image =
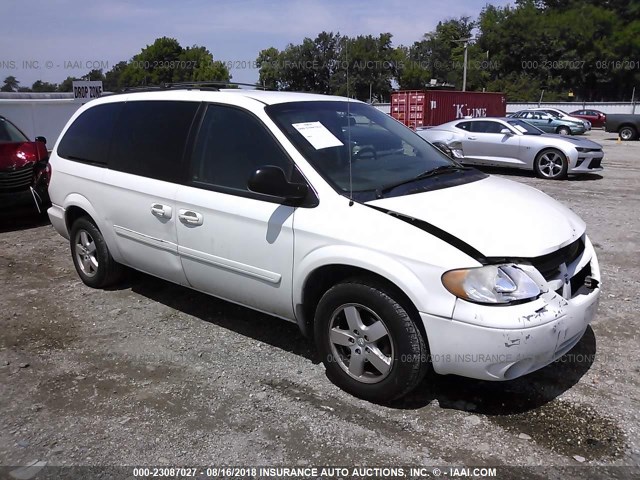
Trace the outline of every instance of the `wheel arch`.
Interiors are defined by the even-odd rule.
[[[564,155],[567,159],[567,160],[571,161],[571,158],[566,151],[562,148],[557,146],[549,145],[548,144],[538,149],[540,150],[538,150],[534,155],[534,161],[536,161],[540,155],[541,155],[545,152],[554,150],[558,151]]]
[[[117,262],[124,263],[121,253],[112,231],[106,228],[106,224],[87,198],[79,194],[75,193],[69,195],[65,198],[64,205],[65,210],[64,217],[65,224],[67,231],[70,234],[73,223],[79,218],[86,215],[96,226],[101,233],[113,257]]]
[[[83,216],[88,216],[98,228],[100,230],[102,230],[96,220],[97,216],[96,212],[88,200],[84,196],[77,194],[70,194],[65,200],[64,204],[65,206],[65,224],[67,229],[70,233],[73,224],[77,219]]]
[[[369,278],[373,282],[381,286],[395,297],[415,320],[426,339],[426,334],[418,313],[425,310],[429,295],[422,281],[408,267],[385,256],[371,252],[353,252],[354,247],[347,247],[351,254],[331,258],[321,262],[318,256],[327,257],[322,254],[315,254],[316,260],[306,259],[295,274],[293,300],[297,322],[303,334],[308,337],[313,336],[313,325],[316,307],[319,300],[325,292],[335,284],[352,277]],[[446,306],[448,313],[452,313],[455,300],[452,298],[451,304]]]

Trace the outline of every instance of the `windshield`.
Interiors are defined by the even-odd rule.
[[[543,131],[532,125],[524,121],[512,119],[505,120],[511,126],[521,133],[527,135],[540,135],[544,133]]]
[[[23,142],[29,142],[28,138],[16,127],[10,122],[4,118],[0,117],[0,143]]]
[[[459,167],[456,163],[412,131],[389,116],[368,105],[358,102],[315,101],[278,104],[267,107],[266,111],[301,153],[323,177],[341,193],[350,193],[350,175],[355,198],[358,193],[382,191],[390,185],[403,184],[440,167]]]

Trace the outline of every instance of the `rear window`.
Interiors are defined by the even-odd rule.
[[[115,128],[111,147],[109,168],[127,173],[168,181],[179,182],[185,174],[183,163],[184,150],[193,119],[200,104],[196,102],[166,101],[134,101],[126,103],[122,115]]]
[[[115,123],[123,105],[122,103],[108,103],[91,108],[82,113],[67,130],[57,148],[57,153],[60,157],[81,162],[106,166],[108,162],[109,145]]]

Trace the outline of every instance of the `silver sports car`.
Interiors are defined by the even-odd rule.
[[[563,179],[569,174],[595,173],[603,170],[601,163],[604,155],[601,145],[585,138],[577,138],[545,133],[527,122],[513,118],[463,118],[434,127],[418,130],[418,134],[432,143],[437,142],[449,145],[455,142],[461,143],[463,155],[460,162],[467,164],[520,168],[534,171],[539,177],[549,179]]]

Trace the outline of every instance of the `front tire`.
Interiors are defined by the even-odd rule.
[[[424,377],[428,369],[428,350],[424,339],[416,324],[407,311],[383,286],[365,279],[350,279],[329,289],[320,300],[315,314],[315,339],[329,378],[338,386],[349,393],[363,399],[376,402],[387,403],[404,395],[416,387]]]
[[[122,277],[123,267],[114,260],[101,233],[95,224],[88,217],[81,217],[74,222],[70,234],[70,246],[74,265],[79,276],[86,285],[95,288],[103,288],[114,284]]]
[[[559,129],[558,127],[557,133],[561,135],[571,135],[571,130],[567,127],[560,127]]]
[[[554,149],[548,149],[540,152],[536,157],[534,161],[534,170],[537,176],[541,178],[555,180],[566,178],[568,170],[568,161],[566,156],[558,150]]]

